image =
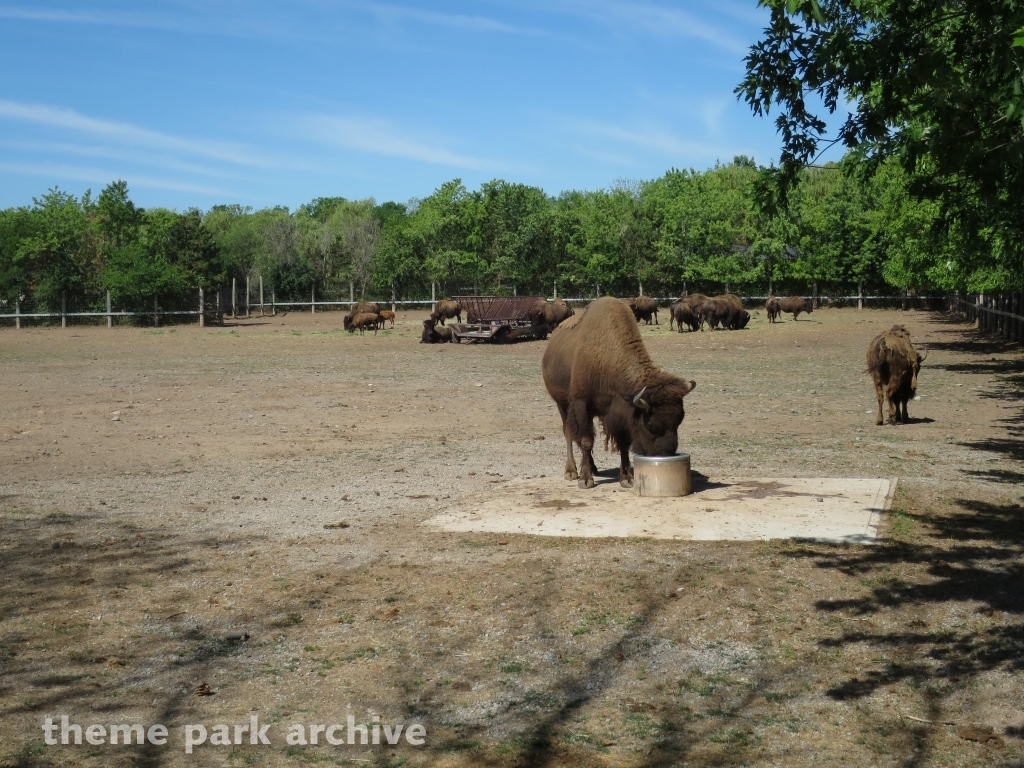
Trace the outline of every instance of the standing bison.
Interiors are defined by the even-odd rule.
[[[691,331],[697,331],[702,327],[701,314],[701,308],[708,297],[698,293],[684,296],[670,306],[670,330],[674,319],[678,327],[678,331],[682,332],[684,322]]]
[[[627,302],[637,322],[644,321],[647,325],[651,324],[652,316],[656,325],[659,324],[657,315],[658,309],[657,302],[651,298],[646,296],[641,296],[636,298],[630,299]]]
[[[350,318],[345,318],[350,321],[346,324],[346,328],[350,334],[355,332],[358,328],[361,336],[364,334],[365,330],[372,328],[376,336],[378,325],[378,314],[369,312],[361,312]]]
[[[813,312],[813,305],[810,300],[799,297],[787,297],[778,301],[779,309],[779,314],[786,313],[792,313],[795,321],[801,312],[809,314]]]
[[[883,400],[888,399],[888,418],[890,424],[908,422],[907,402],[914,397],[921,364],[927,356],[927,349],[922,355],[916,351],[910,341],[910,337],[905,327],[898,325],[872,339],[867,352],[867,372],[872,376],[878,402],[877,426],[883,424]]]
[[[766,303],[765,308],[769,324],[770,323],[775,323],[777,318],[782,314],[780,303],[778,299],[770,296]]]
[[[679,427],[685,415],[684,398],[697,384],[693,381],[683,380],[656,367],[647,353],[634,318],[626,304],[612,297],[603,297],[590,304],[581,320],[572,327],[560,329],[552,337],[543,357],[542,366],[545,387],[557,406],[562,420],[567,449],[565,479],[579,479],[580,488],[594,487],[593,471],[594,417],[600,418],[608,443],[620,452],[619,484],[629,488],[634,480],[628,452],[632,446],[638,455],[673,455],[677,448]],[[578,471],[573,454],[573,442],[579,445],[582,455]]]
[[[550,302],[542,298],[537,300],[529,312],[530,323],[534,326],[546,327],[548,333],[554,330],[561,323],[576,313],[563,299],[557,298]]]
[[[435,303],[432,311],[430,317],[435,323],[439,322],[443,327],[446,319],[456,318],[461,324],[463,307],[458,302],[450,300],[440,300]]]
[[[379,307],[378,303],[360,301],[353,304],[343,320],[343,325],[344,329],[349,330],[353,320],[359,313],[371,313],[375,315],[379,313]]]
[[[739,330],[745,327],[749,321],[751,315],[744,309],[741,299],[733,294],[726,294],[706,299],[701,309],[701,327],[706,320],[710,329],[714,330],[719,324],[725,329],[734,330]]]

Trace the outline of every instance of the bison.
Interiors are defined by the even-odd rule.
[[[553,334],[542,359],[543,381],[561,416],[567,449],[565,479],[578,479],[580,488],[593,488],[596,469],[593,458],[594,433],[593,418],[599,417],[606,436],[606,444],[620,452],[619,482],[624,487],[632,486],[633,472],[629,457],[630,447],[639,455],[673,455],[678,447],[678,427],[685,417],[684,398],[697,384],[693,381],[683,380],[655,366],[644,345],[634,317],[626,304],[612,297],[603,297],[591,303],[580,321]],[[578,471],[573,454],[573,442],[579,445],[582,455]]]
[[[374,335],[376,335],[378,313],[362,312],[350,317],[350,322],[345,326],[349,333],[353,333],[358,329],[362,337],[365,330],[371,328],[374,330]]]
[[[536,326],[546,327],[549,334],[561,323],[574,315],[574,310],[561,299],[557,298],[550,302],[544,299],[538,299],[530,310],[529,315],[531,325]]]
[[[377,303],[361,301],[353,304],[343,320],[344,329],[349,330],[353,319],[357,314],[364,313],[371,313],[376,315],[379,311],[379,306]]]
[[[927,348],[922,355],[915,350],[905,327],[896,325],[886,332],[879,334],[870,342],[867,354],[867,372],[872,376],[878,402],[877,426],[883,424],[883,400],[887,399],[889,403],[888,416],[890,424],[908,422],[907,402],[914,397],[921,364],[928,355]]]
[[[421,337],[421,343],[433,344],[438,343],[447,343],[456,341],[451,329],[445,326],[435,326],[435,321],[431,318],[423,320],[423,331]]]
[[[431,313],[430,317],[435,323],[439,322],[443,327],[446,319],[456,318],[461,324],[463,308],[460,303],[456,301],[442,299],[436,302]]]
[[[770,323],[775,323],[777,318],[781,315],[782,312],[779,300],[774,297],[769,297],[766,303],[765,308],[769,324]]]
[[[724,329],[737,330],[744,328],[749,321],[750,315],[743,307],[742,302],[739,297],[732,294],[725,294],[705,300],[701,308],[700,327],[706,321],[712,330],[720,324]]]
[[[683,296],[670,307],[671,318],[670,323],[670,329],[672,324],[672,318],[676,321],[679,332],[682,332],[682,325],[679,321],[685,322],[691,331],[697,331],[702,327],[701,316],[701,308],[708,297],[700,293]]]
[[[644,296],[626,300],[633,313],[638,324],[642,319],[647,325],[651,324],[652,316],[656,325],[659,324],[657,315],[658,309],[657,302],[649,297]]]
[[[800,297],[787,297],[778,301],[780,313],[792,313],[795,321],[801,312],[809,314],[813,311],[813,305],[811,301]]]
[[[382,310],[377,315],[379,328],[383,328],[386,322],[390,321],[391,328],[393,329],[394,327],[396,316],[395,312],[388,310]]]

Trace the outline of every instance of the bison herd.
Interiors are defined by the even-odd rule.
[[[543,356],[542,367],[544,385],[559,410],[567,451],[565,477],[585,488],[593,487],[597,470],[593,456],[595,417],[604,433],[605,447],[620,453],[619,482],[627,488],[634,483],[629,451],[642,455],[672,455],[678,447],[678,429],[685,415],[684,397],[696,387],[695,381],[682,379],[656,367],[647,352],[638,328],[640,322],[658,324],[658,308],[656,300],[643,296],[631,299],[599,298],[578,314],[563,300],[538,300],[528,315],[536,336],[552,338]],[[919,370],[928,350],[916,351],[904,326],[896,325],[872,339],[867,350],[867,370],[874,382],[878,404],[877,425],[884,424],[883,403],[888,400],[888,423],[908,423],[907,402],[915,397]],[[738,296],[728,293],[710,297],[698,293],[684,296],[669,306],[670,329],[697,331],[705,329],[742,330],[751,318]],[[463,308],[457,301],[443,300],[434,303],[430,316],[423,321],[421,343],[444,343],[458,341],[446,320],[462,320]],[[345,317],[344,327],[350,332],[381,328],[388,320],[394,328],[394,312],[381,311],[376,303],[358,302]],[[801,297],[769,298],[765,307],[769,323],[775,323],[782,313],[791,313],[795,321],[801,313],[812,313],[813,303]],[[582,454],[579,466],[574,460],[573,445],[578,445]]]

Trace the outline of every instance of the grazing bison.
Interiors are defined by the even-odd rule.
[[[688,327],[690,331],[697,331],[701,325],[699,310],[695,313],[693,307],[689,304],[680,301],[670,305],[670,330],[674,320],[677,325],[678,332],[682,332],[684,324]]]
[[[769,323],[775,323],[777,318],[781,315],[782,312],[779,300],[774,297],[769,297],[766,303],[765,307],[768,320]]]
[[[435,303],[432,311],[430,317],[435,323],[439,322],[443,327],[446,319],[456,318],[461,324],[463,307],[458,302],[450,300],[440,300]]]
[[[529,315],[531,325],[547,327],[548,334],[570,317],[575,314],[574,310],[561,299],[557,298],[550,302],[544,299],[538,299],[530,310]]]
[[[736,330],[744,328],[749,321],[750,315],[743,307],[742,302],[738,297],[732,294],[726,294],[706,299],[701,308],[700,324],[706,321],[712,330],[721,325],[723,329]]]
[[[809,314],[813,311],[813,305],[811,301],[800,297],[786,297],[778,301],[780,313],[793,313],[794,321],[797,319],[798,315],[802,312]]]
[[[651,298],[646,296],[641,296],[636,298],[630,299],[627,302],[634,315],[638,323],[642,320],[649,326],[653,317],[655,324],[659,324],[657,315],[658,309],[657,302]]]
[[[428,318],[423,321],[423,331],[421,337],[421,343],[433,344],[438,343],[447,343],[456,341],[451,329],[445,326],[436,326],[433,319]]]
[[[378,313],[362,312],[355,315],[345,327],[351,333],[358,329],[362,337],[365,330],[371,328],[374,330],[374,335],[376,335]]]
[[[691,331],[696,331],[702,328],[701,311],[704,302],[709,298],[705,295],[699,293],[683,296],[671,306],[672,318],[676,320],[679,332],[683,331],[682,326],[679,322],[680,318],[687,324]]]
[[[395,312],[388,310],[383,310],[378,313],[378,327],[383,328],[386,322],[390,321],[391,328],[393,329],[394,327],[396,316]]]
[[[376,315],[379,311],[379,307],[378,303],[360,301],[353,304],[343,320],[344,329],[349,329],[353,319],[357,314],[364,313],[371,313]]]
[[[567,448],[565,479],[578,479],[581,488],[593,487],[595,466],[593,459],[594,432],[593,418],[600,418],[608,444],[621,453],[619,481],[626,488],[633,483],[633,471],[628,457],[631,446],[638,455],[673,455],[678,445],[678,428],[685,415],[683,398],[697,385],[657,368],[648,355],[635,320],[626,304],[612,297],[603,297],[590,304],[580,321],[553,334],[543,357],[542,366],[545,387],[557,406],[562,419]],[[582,455],[579,471],[573,456],[573,441],[579,445]]]
[[[922,355],[915,350],[905,327],[898,325],[872,339],[867,352],[867,370],[871,375],[875,386],[878,405],[877,425],[883,425],[883,399],[889,401],[888,417],[890,424],[908,421],[907,402],[914,397],[921,364],[927,356],[927,349]]]

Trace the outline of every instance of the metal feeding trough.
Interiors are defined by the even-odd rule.
[[[692,494],[690,454],[676,454],[671,456],[634,456],[634,486],[639,496],[650,497],[678,497]]]

